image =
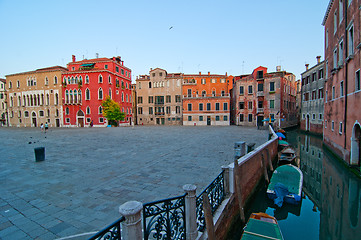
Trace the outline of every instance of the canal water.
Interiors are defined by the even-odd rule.
[[[295,149],[299,158],[298,164],[303,173],[304,178],[303,185],[303,190],[304,196],[299,206],[294,206],[286,204],[282,207],[278,208],[267,198],[266,191],[266,186],[262,186],[252,201],[251,205],[247,210],[246,215],[248,216],[253,212],[264,212],[277,218],[280,227],[285,240],[305,240],[315,240],[319,239],[326,240],[336,240],[361,239],[361,179],[346,166],[338,160],[327,150],[322,145],[322,138],[306,135],[298,131],[291,131],[287,133],[287,140]],[[239,229],[238,233],[234,233],[229,239],[240,239],[242,229]]]

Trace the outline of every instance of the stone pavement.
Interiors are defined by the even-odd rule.
[[[77,239],[85,239],[95,232],[110,224],[120,217],[118,207],[127,201],[134,200],[144,203],[183,194],[182,186],[189,183],[197,185],[197,196],[221,171],[221,166],[233,162],[234,152],[233,146],[236,141],[254,142],[258,146],[268,140],[268,131],[254,128],[231,126],[224,127],[144,126],[117,128],[62,128],[52,129],[45,134],[34,128],[0,128],[1,147],[0,152],[0,239],[55,239],[78,235]],[[45,147],[46,157],[45,162],[35,162],[34,147]]]

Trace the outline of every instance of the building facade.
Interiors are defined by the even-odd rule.
[[[0,78],[0,126],[2,126],[6,125],[7,120],[7,109],[6,92],[6,79],[4,79]]]
[[[137,123],[140,125],[182,125],[182,73],[168,73],[163,69],[157,68],[150,70],[149,75],[142,75],[136,78],[136,91],[137,99],[136,97],[137,113]]]
[[[323,134],[324,105],[324,87],[325,81],[324,74],[325,68],[324,61],[320,62],[320,58],[318,55],[317,60],[317,64],[309,69],[306,63],[306,71],[301,74],[302,84],[301,89],[302,101],[301,108],[301,112],[300,129],[306,131],[321,135]]]
[[[183,125],[198,125],[202,126],[207,125],[215,125],[217,126],[230,124],[230,102],[229,85],[233,78],[232,76],[224,75],[217,75],[208,73],[202,75],[200,71],[199,74],[190,75],[183,75]]]
[[[63,124],[67,127],[83,127],[87,126],[104,127],[109,124],[103,115],[103,109],[101,105],[102,101],[108,96],[120,105],[121,111],[125,113],[125,120],[120,122],[120,125],[130,125],[133,120],[132,115],[132,101],[131,78],[131,70],[125,66],[120,57],[106,58],[100,58],[77,61],[73,54],[72,61],[67,65],[68,71],[62,75],[62,93],[63,113],[64,119]]]
[[[67,69],[59,66],[54,67],[44,68],[33,71],[7,75],[6,77],[7,87],[7,98],[9,126],[20,127],[38,127],[41,123],[45,124],[47,122],[50,127],[62,127],[62,107],[61,103],[62,95],[62,91],[61,78],[63,73],[67,71]]]
[[[267,68],[260,66],[253,71],[251,75],[246,75],[236,76],[233,81],[233,88],[231,92],[232,98],[232,116],[231,123],[236,125],[245,126],[262,126],[271,119],[278,127],[288,127],[298,125],[296,101],[297,91],[297,85],[294,74],[278,70],[277,72],[269,73],[267,72]]]
[[[323,131],[324,137],[324,143],[330,148],[349,165],[360,166],[361,160],[361,111],[357,110],[361,102],[360,71],[360,50],[361,46],[360,29],[360,8],[361,0],[331,0],[328,5],[324,19],[322,23],[325,33],[325,53],[326,75],[325,92],[324,115],[324,127]]]

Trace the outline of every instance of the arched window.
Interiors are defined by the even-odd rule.
[[[85,82],[87,84],[89,84],[89,77],[90,76],[86,75]]]
[[[124,95],[123,91],[121,96],[122,102],[124,102]]]
[[[79,79],[79,83],[82,83],[82,76],[80,76]]]
[[[128,94],[126,94],[126,102],[128,102]]]
[[[81,90],[78,90],[78,102],[81,103],[82,101],[82,94]]]
[[[73,91],[71,90],[69,91],[70,99],[70,104],[74,103],[73,102]]]
[[[37,97],[38,101],[38,105],[40,105],[41,104],[40,99],[40,95],[38,93]]]
[[[112,98],[112,91],[110,87],[109,90],[109,97]]]
[[[109,74],[108,79],[109,84],[112,84],[111,77]]]
[[[34,96],[30,95],[30,106],[34,106],[33,103],[33,97]]]
[[[58,80],[57,76],[54,76],[54,85],[58,84]]]
[[[10,80],[9,85],[9,89],[13,88],[12,87],[12,82]]]
[[[86,114],[89,115],[90,115],[90,109],[89,105],[86,109]]]
[[[18,96],[18,106],[21,106],[21,96]]]
[[[66,84],[67,82],[66,77],[63,78],[63,83]]]
[[[66,107],[65,114],[68,115],[69,115],[69,107]]]
[[[69,93],[67,89],[65,92],[66,97],[65,101],[68,105],[69,103]]]
[[[23,106],[26,106],[26,96],[24,94],[23,99]]]
[[[55,95],[55,105],[58,105],[59,101],[58,94],[57,92]]]
[[[44,105],[44,94],[41,94],[41,105]]]
[[[73,98],[75,104],[76,103],[77,103],[78,96],[77,95],[77,90],[74,90],[74,100]]]
[[[50,105],[50,97],[48,93],[46,96],[47,105]]]
[[[37,96],[35,95],[33,96],[34,102],[34,106],[37,106]]]
[[[30,103],[30,98],[28,94],[27,96],[27,106],[31,106]]]
[[[13,107],[13,97],[10,97],[10,107]]]
[[[86,91],[85,95],[86,94],[85,98],[86,100],[90,100],[90,91],[87,87]]]
[[[103,112],[103,110],[102,106],[99,106],[99,107],[98,111],[99,109],[99,114],[102,114]]]
[[[50,115],[50,109],[47,109],[47,117],[51,116]]]
[[[204,89],[202,92],[202,97],[206,97],[206,91]]]
[[[71,79],[72,78],[68,77],[68,84],[71,84]]]
[[[102,83],[103,81],[103,79],[102,75],[99,75],[98,80],[99,83]]]
[[[98,93],[98,99],[101,100],[103,99],[103,92],[102,88],[99,88]]]
[[[48,77],[45,77],[45,85],[48,85],[49,83]]]
[[[75,77],[71,77],[71,84],[74,84],[75,83],[74,78]]]
[[[75,80],[75,84],[79,83],[78,82],[78,77],[76,77]]]

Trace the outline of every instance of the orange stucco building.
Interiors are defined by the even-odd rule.
[[[223,75],[209,74],[202,74],[200,71],[199,74],[187,74],[183,75],[183,86],[182,90],[183,94],[183,125],[230,125],[230,83],[232,82],[233,76]]]

